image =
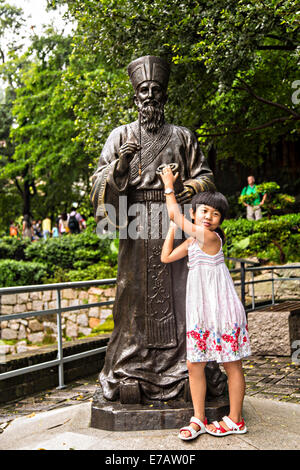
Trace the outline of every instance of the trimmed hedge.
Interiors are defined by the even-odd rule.
[[[83,232],[76,235],[71,235],[55,238],[51,238],[46,241],[42,240],[32,243],[25,249],[25,260],[34,261],[46,263],[51,271],[54,271],[58,264],[63,269],[74,269],[83,268],[89,265],[95,264],[101,260],[107,259],[110,254],[110,247],[111,241],[107,238],[100,239],[96,234],[88,232]],[[112,262],[116,261],[114,258]]]
[[[0,286],[4,287],[30,284],[87,280],[100,279],[115,277],[117,272],[118,239],[112,240],[106,236],[100,237],[89,229],[79,234],[65,236],[57,238],[43,239],[33,242],[17,238],[5,237],[0,240]]]
[[[263,218],[257,221],[250,221],[246,219],[226,220],[223,222],[222,226],[227,238],[227,242],[224,247],[224,252],[226,256],[239,257],[248,257],[255,256],[263,262],[282,263],[299,261],[300,255],[300,214],[288,214],[283,216],[273,216],[271,219]]]
[[[110,278],[116,277],[117,273],[118,239],[111,239],[105,236],[100,238],[89,229],[80,234],[42,240],[32,243],[28,241],[7,237],[0,239],[0,285],[4,287],[42,283],[88,280]],[[258,221],[250,221],[245,218],[224,220],[222,227],[228,239],[223,250],[226,256],[247,258],[256,256],[263,263],[274,263],[278,264],[299,261],[300,255],[300,214],[290,214],[282,216],[274,216],[270,219],[264,218]]]
[[[26,262],[22,261],[5,259],[6,260],[0,260],[0,286],[3,287],[20,286],[24,285],[43,284],[47,279],[47,267],[45,264],[33,262]]]
[[[15,237],[5,236],[2,238],[0,238],[0,259],[8,259],[21,260],[25,260],[25,250],[31,243],[29,239],[20,239]]]

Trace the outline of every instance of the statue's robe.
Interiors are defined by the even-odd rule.
[[[128,173],[121,177],[116,174],[116,167],[119,157],[119,148],[128,141],[139,143],[138,121],[117,128],[111,133],[102,151],[97,169],[92,178],[93,184],[91,195],[97,220],[109,215],[108,204],[112,205],[119,211],[119,196],[127,196],[128,211],[137,201],[144,209],[144,219],[140,226],[142,238],[133,239],[124,235],[124,231],[129,230],[131,220],[129,216],[127,228],[124,229],[124,217],[117,218],[116,224],[122,234],[119,245],[117,288],[113,312],[114,328],[107,350],[104,366],[99,377],[105,399],[114,400],[119,398],[120,384],[133,380],[138,381],[141,391],[148,399],[168,400],[179,395],[188,376],[186,364],[185,299],[185,290],[187,274],[187,258],[182,259],[170,264],[165,264],[160,261],[161,250],[164,241],[158,207],[163,207],[166,211],[162,180],[155,170],[163,163],[178,163],[180,176],[184,185],[192,187],[195,192],[214,189],[213,176],[200,149],[196,138],[188,129],[165,123],[156,134],[148,134],[143,128],[141,134],[142,150],[140,155],[136,154],[131,161]],[[160,232],[157,238],[150,237],[149,219],[155,220]],[[141,176],[137,169],[141,159]],[[183,242],[175,239],[175,246]]]

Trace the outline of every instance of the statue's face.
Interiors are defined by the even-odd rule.
[[[159,128],[163,125],[164,121],[164,106],[166,102],[167,98],[164,90],[158,82],[154,81],[145,81],[137,88],[134,100],[139,112],[142,127],[148,131],[153,133],[157,132]]]
[[[145,81],[137,88],[135,96],[135,102],[138,107],[143,106],[147,106],[148,104],[153,105],[164,105],[166,101],[166,95],[163,89],[159,83],[155,81]]]

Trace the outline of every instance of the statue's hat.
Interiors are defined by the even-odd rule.
[[[148,56],[141,57],[131,62],[128,67],[128,73],[134,89],[136,90],[139,85],[145,81],[157,81],[166,91],[167,87],[170,73],[170,67],[168,63],[163,59],[159,57],[147,55]]]

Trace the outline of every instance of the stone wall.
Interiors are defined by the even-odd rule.
[[[35,317],[29,317],[25,319],[20,319],[4,321],[0,322],[0,339],[5,340],[13,340],[14,345],[4,344],[0,344],[0,354],[21,353],[26,351],[36,344],[48,344],[56,341],[57,329],[56,314],[52,314]],[[80,337],[89,335],[95,327],[101,325],[112,312],[113,304],[105,306],[94,307],[62,313],[62,326],[64,339],[68,338],[75,339]],[[0,315],[28,312],[51,309],[55,309],[57,305],[56,298],[56,290],[51,291],[44,291],[0,296]],[[104,301],[114,300],[116,286],[104,289],[104,288],[93,287],[87,290],[71,289],[65,289],[61,291],[61,307],[75,306]]]

